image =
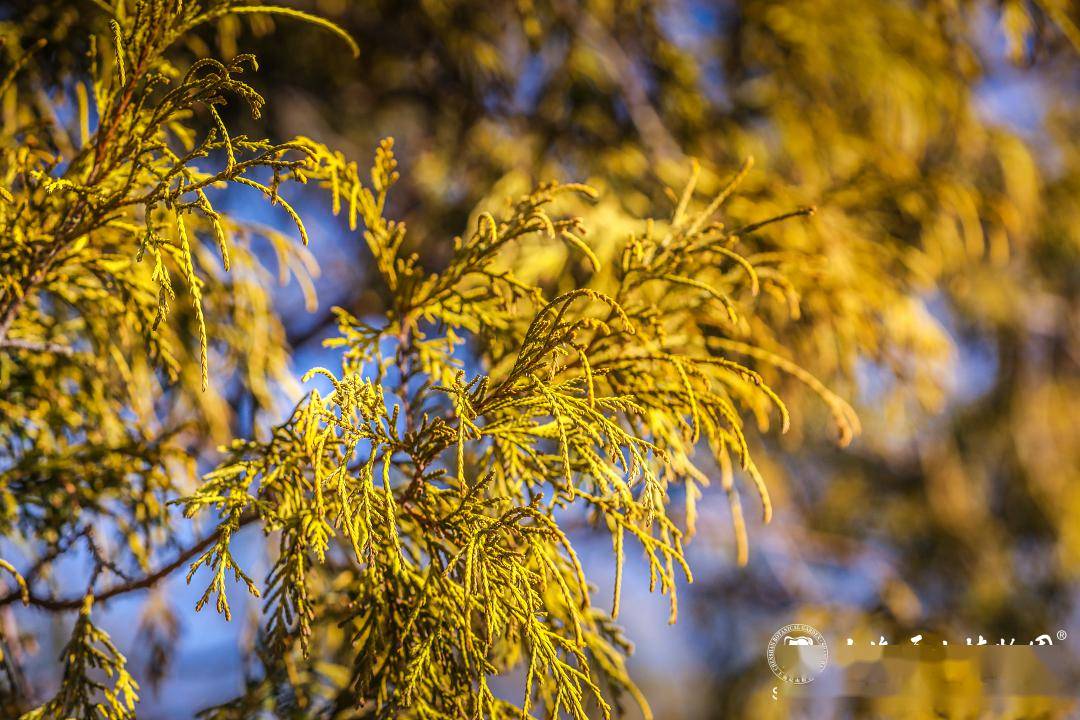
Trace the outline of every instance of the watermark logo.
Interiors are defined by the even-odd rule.
[[[780,679],[792,684],[801,685],[809,683],[822,673],[827,666],[829,653],[827,644],[821,633],[811,626],[804,624],[790,624],[777,631],[770,639],[767,650],[767,659],[772,672]]]

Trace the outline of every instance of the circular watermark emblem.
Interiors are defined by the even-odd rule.
[[[824,637],[814,627],[804,624],[790,624],[777,631],[770,639],[767,651],[767,659],[772,672],[780,679],[796,685],[809,683],[823,672],[828,662],[828,648]]]

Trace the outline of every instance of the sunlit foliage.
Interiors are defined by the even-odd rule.
[[[580,561],[559,523],[574,511],[611,533],[619,577],[627,542],[644,550],[654,586],[669,596],[675,621],[677,576],[692,577],[683,555],[683,537],[693,531],[694,504],[708,476],[700,467],[699,445],[721,468],[745,562],[745,531],[733,474],[738,468],[757,490],[767,519],[771,511],[767,490],[748,449],[742,416],[753,413],[762,429],[788,426],[787,410],[757,372],[710,349],[709,335],[741,354],[786,368],[819,390],[834,407],[843,441],[857,425],[848,407],[793,364],[737,340],[721,340],[751,319],[761,284],[781,277],[767,259],[741,255],[742,240],[770,222],[727,231],[713,219],[743,173],[706,204],[696,201],[692,179],[668,218],[626,238],[616,259],[605,263],[588,247],[580,220],[550,214],[562,194],[595,195],[587,186],[548,184],[510,203],[502,213],[482,212],[471,234],[453,239],[454,253],[445,269],[429,274],[401,252],[406,229],[382,214],[397,173],[390,142],[382,143],[368,185],[361,184],[356,166],[330,154],[305,173],[330,187],[337,207],[364,230],[364,239],[393,304],[380,321],[364,321],[338,310],[340,337],[328,343],[344,350],[340,373],[317,367],[306,376],[330,381],[328,395],[313,391],[267,443],[234,443],[231,461],[209,475],[198,492],[183,501],[189,514],[213,506],[224,519],[215,543],[196,562],[214,575],[203,599],[228,614],[227,580],[234,575],[259,592],[229,551],[232,532],[251,514],[279,537],[280,552],[267,580],[265,641],[276,664],[294,662],[293,652],[325,659],[323,623],[338,625],[351,645],[344,689],[327,680],[329,695],[423,717],[504,716],[540,706],[548,716],[585,717],[590,706],[609,716],[611,700],[600,688],[632,689],[621,656],[627,646],[612,623],[619,609],[619,580],[609,609],[594,608]],[[502,249],[535,235],[567,244],[595,279],[552,299],[498,263]],[[487,678],[525,663],[527,684],[517,709],[494,695]],[[685,484],[687,527],[679,528],[667,514],[669,488]],[[332,557],[336,573],[319,581]],[[232,717],[235,706],[210,716]]]
[[[3,27],[16,53],[5,80],[0,321],[3,397],[5,536],[23,539],[37,558],[24,575],[4,563],[20,587],[6,598],[58,612],[79,609],[57,695],[27,716],[130,717],[138,690],[121,654],[90,618],[94,603],[154,585],[190,559],[189,580],[211,574],[203,599],[231,618],[228,594],[234,580],[263,599],[262,680],[211,717],[242,716],[285,703],[312,712],[440,717],[611,713],[629,694],[647,711],[623,664],[629,646],[617,627],[619,581],[609,609],[595,606],[582,566],[561,524],[577,516],[610,532],[620,578],[627,543],[645,551],[653,587],[669,596],[674,623],[678,577],[691,580],[682,544],[694,531],[696,502],[714,466],[729,499],[740,564],[748,547],[738,483],[758,494],[767,522],[771,505],[743,420],[752,416],[760,433],[789,427],[788,409],[752,365],[775,368],[808,385],[832,411],[843,444],[859,429],[851,407],[793,361],[756,341],[778,318],[799,316],[800,301],[786,272],[823,261],[811,254],[768,251],[760,244],[774,224],[812,214],[807,208],[726,226],[718,215],[750,170],[750,162],[704,199],[695,192],[701,169],[688,161],[689,179],[660,219],[645,220],[598,255],[581,219],[558,211],[566,195],[597,198],[588,185],[544,183],[498,210],[482,210],[439,270],[430,273],[405,247],[406,226],[385,217],[389,193],[398,176],[391,140],[381,144],[368,182],[345,156],[303,136],[281,144],[231,131],[220,109],[239,101],[258,119],[265,101],[244,77],[257,67],[251,55],[181,61],[170,49],[202,25],[238,13],[307,21],[357,48],[349,36],[325,20],[286,7],[146,1],[116,5],[101,32],[90,36],[88,72],[54,88],[35,77],[35,55],[44,47],[11,22]],[[287,351],[267,294],[267,270],[254,243],[268,243],[283,279],[312,274],[305,223],[281,193],[289,183],[318,185],[365,243],[389,307],[378,321],[337,310],[341,372],[317,368],[304,377],[329,380],[331,392],[311,391],[267,441],[234,441],[221,464],[190,493],[191,449],[228,430],[218,385],[238,384],[259,414],[275,409],[273,383],[282,382]],[[529,278],[528,258],[508,250],[536,238],[565,247],[575,260],[572,286],[553,295]],[[232,186],[262,197],[296,225],[295,242],[224,209],[215,198]],[[93,566],[82,598],[42,595],[35,584],[56,560],[84,548]],[[279,548],[265,581],[250,576],[230,550],[235,533],[254,522]],[[188,518],[215,509],[217,530],[156,570],[158,552],[186,535],[176,504]],[[497,698],[488,679],[521,667],[526,675],[519,701]],[[686,501],[678,523],[667,510],[674,487]]]
[[[231,616],[239,593],[256,594],[265,610],[246,691],[208,716],[499,716],[614,713],[627,698],[644,705],[623,664],[630,645],[614,622],[621,598],[596,598],[573,548],[571,527],[610,537],[620,587],[625,552],[640,553],[675,616],[675,587],[689,579],[684,543],[703,525],[747,571],[738,587],[757,582],[752,526],[779,507],[778,535],[824,561],[848,562],[852,537],[895,552],[872,601],[879,625],[962,621],[1005,631],[1040,623],[1076,575],[1078,549],[1076,333],[1078,228],[1076,9],[1059,0],[684,2],[674,0],[393,3],[316,0],[288,8],[233,2],[22,3],[4,22],[0,95],[0,488],[7,605],[23,601],[77,620],[56,672],[64,681],[53,700],[22,694],[16,656],[28,643],[5,623],[5,716],[46,700],[39,716],[128,717],[136,690],[120,654],[89,619],[92,608],[180,573],[207,590],[199,603]],[[356,260],[345,283],[297,342],[334,328],[341,365],[293,379],[285,327],[271,300],[275,278],[299,280],[314,310],[306,206],[316,194],[346,229]],[[986,117],[985,86],[993,70],[984,35],[1049,88],[1041,144]],[[242,565],[235,535],[266,530],[272,572]],[[49,590],[54,561],[82,553],[92,572]],[[835,453],[818,440],[850,440],[860,425],[844,398],[861,398],[866,431],[856,453]],[[763,693],[742,704],[745,683],[718,715],[759,717],[772,701]],[[258,202],[296,228],[292,238],[249,219]],[[353,162],[387,134],[370,178]],[[710,477],[729,512],[700,512]],[[973,399],[956,388],[985,372],[993,385]],[[839,612],[829,598],[806,598],[802,612]],[[719,583],[697,601],[740,602]],[[767,585],[769,596],[800,599],[798,591]],[[971,350],[992,357],[992,370],[972,365]]]

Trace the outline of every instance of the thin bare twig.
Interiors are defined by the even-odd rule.
[[[215,530],[179,555],[173,561],[142,577],[117,584],[93,594],[95,606],[112,598],[135,591],[150,588],[170,575],[217,540],[220,531]],[[37,595],[31,590],[28,604],[47,611],[58,612],[80,609],[84,605],[85,594],[81,594],[77,597],[59,598]],[[20,591],[13,591],[0,598],[0,607],[19,601],[22,597]],[[237,529],[244,527],[258,518],[253,514],[241,518]]]

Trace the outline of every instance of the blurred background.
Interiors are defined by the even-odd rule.
[[[803,708],[774,698],[764,647],[775,630],[791,622],[809,622],[833,642],[935,633],[945,638],[1028,639],[1063,628],[1080,649],[1080,13],[1072,0],[747,0],[743,2],[676,0],[321,0],[288,4],[329,17],[357,37],[360,57],[313,27],[253,15],[225,18],[178,53],[258,56],[260,69],[249,81],[270,100],[261,120],[236,111],[230,122],[273,140],[309,134],[364,164],[381,136],[394,135],[403,177],[390,214],[405,220],[424,263],[437,268],[477,207],[550,178],[591,182],[604,192],[598,205],[580,209],[598,246],[640,226],[639,219],[670,205],[662,189],[685,183],[693,156],[716,181],[751,155],[757,160],[730,212],[762,217],[809,204],[819,209],[810,222],[778,226],[770,236],[777,246],[823,253],[829,262],[813,280],[795,289],[803,310],[781,326],[800,363],[857,408],[864,431],[849,448],[837,449],[826,406],[795,383],[771,377],[793,409],[792,432],[759,438],[761,465],[777,506],[772,524],[751,523],[749,565],[737,567],[726,497],[717,487],[706,491],[690,553],[696,581],[681,590],[679,624],[668,627],[666,601],[648,594],[642,566],[626,577],[622,622],[637,648],[630,665],[658,718],[865,717],[1073,717],[1075,702],[1040,697],[1007,703],[977,695],[958,706],[914,691],[901,709],[862,699]],[[144,682],[141,718],[182,718],[238,692],[248,670],[240,659],[259,608],[250,603],[231,625],[210,612],[192,613],[197,594],[178,577],[163,591],[116,601],[101,615]],[[311,230],[318,304],[312,312],[295,282],[272,295],[292,352],[292,377],[335,358],[320,342],[334,333],[333,305],[364,315],[381,311],[383,299],[367,280],[367,251],[359,238],[329,216],[326,198],[314,192],[295,201]],[[42,36],[77,39],[94,16],[89,3],[2,2],[1,17],[39,25]],[[274,416],[242,383],[224,390],[218,435],[258,433]],[[614,574],[607,540],[583,528],[574,536],[605,599]],[[28,683],[46,690],[67,625],[27,660]],[[234,211],[289,233],[288,218],[237,195]],[[557,283],[566,257],[546,250],[534,273]],[[266,570],[261,539],[245,539],[249,567]],[[50,59],[57,69],[74,60],[57,48]],[[281,404],[298,390],[282,383]]]

